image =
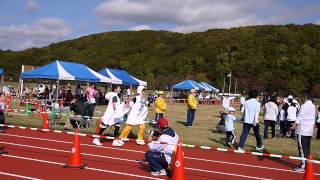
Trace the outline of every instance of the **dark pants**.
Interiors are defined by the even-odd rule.
[[[274,121],[268,120],[264,120],[264,126],[265,124],[264,133],[264,139],[268,139],[268,134],[269,126],[271,127],[272,133],[272,138],[275,138],[275,126],[276,122]]]
[[[195,111],[197,110],[193,109],[188,109],[187,114],[187,119],[186,126],[192,126],[194,119],[195,115]]]
[[[94,104],[90,104],[88,103],[87,105],[88,115],[90,119],[92,118],[94,113],[94,109],[96,105],[94,102]]]
[[[163,115],[165,114],[161,113],[156,113],[155,116],[155,120],[156,122],[162,118],[163,118]]]
[[[286,122],[288,121],[280,121],[280,131],[282,136],[286,136],[287,131]]]
[[[234,144],[235,139],[235,135],[234,131],[226,131],[226,146]]]
[[[317,134],[316,139],[320,139],[320,123],[316,123],[318,129],[317,130]]]
[[[241,134],[240,138],[240,142],[239,147],[242,148],[243,148],[248,135],[251,128],[253,128],[254,134],[256,138],[257,146],[258,147],[260,148],[262,146],[262,142],[260,134],[260,125],[258,124],[255,126],[254,126],[251,124],[244,123],[243,126],[242,134]]]
[[[116,137],[118,137],[119,136],[120,124],[115,124],[114,127],[115,127],[113,136]],[[103,133],[109,126],[104,124],[103,122],[102,125],[98,133],[98,135],[103,135]]]
[[[289,132],[291,138],[294,139],[295,135],[295,129],[290,130],[290,126],[291,128],[295,122],[296,121],[287,121],[287,127],[286,127],[288,132]]]
[[[2,111],[0,114],[0,124],[5,124],[5,115]],[[4,130],[4,127],[2,126],[0,126],[0,130]]]
[[[147,161],[148,161],[151,168],[152,173],[153,172],[156,172],[162,170],[162,169],[166,169],[168,168],[168,164],[166,160],[164,155],[163,154],[159,152],[154,152],[148,151],[145,153],[145,157]]]
[[[299,156],[303,158],[308,158],[310,154],[310,148],[311,140],[312,136],[307,136],[297,135],[297,139],[298,145]],[[301,168],[305,168],[306,166],[306,162],[307,161],[303,160],[301,162]]]

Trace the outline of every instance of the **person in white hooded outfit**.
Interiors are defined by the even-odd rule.
[[[101,127],[98,133],[98,135],[103,135],[104,130],[106,129],[110,126],[114,126],[115,127],[114,132],[114,137],[117,137],[119,134],[120,124],[120,120],[127,112],[126,110],[123,106],[123,104],[118,96],[121,90],[119,85],[114,85],[112,88],[113,92],[110,92],[105,95],[105,98],[110,101],[109,102],[106,110],[102,118],[102,122],[100,126]],[[94,144],[98,146],[102,145],[99,138],[94,138],[93,143]]]
[[[131,108],[131,110],[128,115],[125,128],[122,130],[121,134],[118,139],[114,140],[112,145],[115,146],[121,146],[125,143],[122,140],[127,138],[133,126],[139,126],[138,138],[136,142],[140,145],[144,145],[145,143],[143,140],[145,127],[144,122],[147,116],[148,112],[147,106],[147,102],[145,98],[145,94],[146,90],[144,86],[138,86],[137,90],[137,94],[138,94],[135,98],[134,103]]]

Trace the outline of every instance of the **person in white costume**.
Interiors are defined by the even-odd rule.
[[[125,128],[122,130],[121,134],[118,139],[114,140],[112,145],[115,146],[121,146],[125,143],[121,140],[127,138],[133,126],[139,126],[138,138],[136,142],[140,145],[144,145],[146,143],[143,141],[145,125],[144,124],[144,120],[146,119],[148,112],[147,106],[147,102],[145,98],[145,94],[146,90],[144,86],[139,86],[137,89],[137,94],[138,94],[135,98],[134,103],[131,108],[131,110],[128,115]]]
[[[112,88],[112,92],[106,93],[105,97],[109,102],[106,110],[102,118],[102,122],[100,126],[101,127],[98,133],[98,135],[103,135],[104,130],[110,126],[114,126],[115,127],[114,132],[114,137],[116,137],[119,135],[120,123],[121,119],[128,111],[124,106],[121,100],[118,96],[121,90],[120,85],[114,85]],[[98,146],[102,145],[99,138],[94,138],[93,143],[94,144]]]

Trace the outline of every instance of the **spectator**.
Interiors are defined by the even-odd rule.
[[[240,111],[242,111],[242,108],[244,104],[246,99],[244,93],[242,96],[241,94],[240,101]]]
[[[79,82],[75,90],[75,98],[76,96],[78,100],[79,98],[79,100],[83,98],[83,93],[82,95],[80,83]]]
[[[317,134],[316,139],[320,139],[320,105],[318,108],[317,120],[316,121],[316,126],[318,129],[317,130]]]
[[[71,129],[70,124],[74,127],[72,128],[76,128],[82,124],[83,124],[84,120],[85,122],[87,118],[83,117],[86,116],[88,116],[87,106],[86,103],[79,99],[79,97],[74,97],[72,101],[70,103],[70,110],[73,111],[75,116],[71,116],[73,117],[71,118],[69,123],[69,121],[66,122],[65,129]]]
[[[287,137],[291,137],[293,140],[295,135],[295,131],[294,129],[290,129],[294,124],[297,118],[298,109],[297,108],[295,103],[291,103],[289,107],[288,106],[287,115],[287,130],[289,130],[289,135],[288,133]]]
[[[168,126],[168,122],[165,118],[158,120],[157,124],[159,128],[160,133],[159,137],[155,139],[157,143],[148,143],[149,149],[150,150],[145,153],[145,157],[149,164],[151,168],[151,175],[156,176],[163,176],[167,175],[166,171],[167,171],[169,166],[171,162],[172,155],[175,148],[175,144],[177,144],[179,140],[177,133]],[[168,143],[166,144],[158,143],[160,142]]]
[[[96,93],[94,86],[94,84],[90,84],[87,89],[86,92],[87,102],[88,106],[87,104],[89,118],[91,119],[93,117],[95,105],[96,105],[96,101],[94,95],[95,91]]]
[[[268,132],[269,126],[271,126],[272,134],[272,139],[275,138],[275,127],[277,119],[279,112],[278,106],[276,104],[276,100],[273,96],[272,98],[270,98],[269,102],[265,104],[263,110],[264,108],[264,126],[265,124],[264,133],[264,140],[268,139]]]
[[[149,108],[154,101],[154,96],[151,94],[149,94],[147,99],[148,103],[148,106]]]
[[[257,100],[258,93],[256,90],[252,90],[250,91],[249,92],[249,98],[246,102],[245,100],[244,106],[242,112],[244,119],[244,121],[242,133],[240,138],[240,142],[238,150],[240,151],[244,151],[244,145],[248,135],[251,128],[253,128],[254,134],[256,138],[256,150],[261,151],[263,151],[264,147],[262,143],[261,137],[260,134],[260,127],[258,118],[259,116],[260,108],[260,104]]]
[[[159,121],[157,120],[162,119],[166,110],[166,104],[163,98],[163,91],[159,91],[158,94],[158,96],[155,101],[155,121]]]
[[[186,126],[188,127],[192,127],[192,126],[194,120],[195,114],[197,107],[198,103],[195,96],[196,96],[196,90],[191,88],[190,93],[187,99],[187,104],[188,108],[187,113],[187,119]]]
[[[0,124],[5,124],[5,98],[3,93],[0,93]],[[2,126],[0,126],[0,133],[3,132],[4,132],[4,127]]]
[[[222,104],[225,111],[227,111],[227,110],[230,106],[230,104],[231,100],[235,99],[235,97],[231,97],[228,95],[227,95],[223,97]]]
[[[71,89],[68,89],[66,94],[65,97],[65,102],[64,106],[69,106],[71,101],[73,100],[73,95],[71,91]]]
[[[316,110],[317,112],[316,106],[312,103],[311,99],[311,95],[309,93],[305,93],[304,97],[305,101],[301,108],[296,121],[292,127],[290,128],[296,130],[298,146],[299,156],[302,158],[307,158],[310,154],[310,146],[313,133],[314,123],[315,125]],[[302,160],[300,165],[293,169],[298,172],[302,172],[305,171],[306,164],[306,160]]]
[[[236,136],[235,133],[234,122],[236,121],[240,121],[241,119],[242,118],[237,118],[233,115],[236,110],[235,108],[231,107],[229,107],[227,111],[228,111],[228,114],[224,116],[225,121],[226,141],[226,146],[232,148],[235,141]]]

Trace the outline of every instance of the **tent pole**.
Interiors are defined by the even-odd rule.
[[[59,96],[58,98],[59,92],[59,79],[58,78],[57,83],[56,92],[57,90],[56,95],[56,103],[58,103]]]
[[[1,81],[1,92],[3,90],[4,84],[4,74],[2,74]]]
[[[23,87],[24,83],[23,82],[23,77],[22,79],[20,75],[19,85],[20,83],[20,98],[21,98],[23,91]],[[24,71],[24,65],[22,65],[21,73],[25,72]]]

